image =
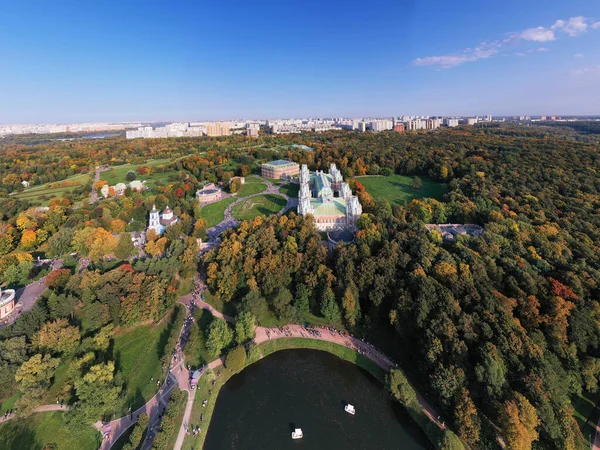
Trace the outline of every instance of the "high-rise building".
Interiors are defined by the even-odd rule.
[[[227,136],[231,135],[231,123],[225,122],[211,122],[206,125],[207,135],[210,136]]]
[[[247,124],[246,125],[246,132],[247,136],[256,137],[260,136],[259,135],[259,129],[260,127],[258,123],[249,123]]]

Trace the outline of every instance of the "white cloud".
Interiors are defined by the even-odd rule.
[[[452,55],[432,56],[431,57],[417,58],[413,63],[419,66],[435,66],[443,68],[450,68],[455,67],[467,62],[473,62],[482,59],[486,59],[498,53],[498,50],[502,44],[498,40],[491,43],[482,43],[473,49],[469,48],[460,53]]]
[[[526,29],[520,32],[509,33],[507,37],[501,40],[497,40],[490,42],[486,41],[474,48],[468,48],[462,51],[452,54],[417,58],[412,63],[419,66],[433,66],[439,68],[452,68],[468,62],[474,62],[483,59],[489,58],[498,53],[502,47],[508,44],[515,45],[521,41],[544,42],[548,42],[556,40],[556,32],[566,33],[570,36],[577,36],[586,32],[590,26],[595,29],[600,27],[600,21],[589,25],[590,20],[581,15],[564,20],[557,20],[549,29],[541,26]],[[527,54],[535,51],[544,52],[550,51],[545,47],[540,47],[536,49],[527,50]],[[524,56],[524,52],[519,52],[514,54],[520,56]]]
[[[580,58],[584,57],[584,54],[580,53],[577,53],[573,55],[576,58]]]
[[[543,42],[551,41],[555,40],[555,35],[553,31],[540,26],[536,28],[530,28],[523,31],[518,36],[523,39],[528,41]]]
[[[596,74],[600,75],[600,65],[596,66],[583,68],[573,69],[571,72],[572,75],[577,76],[585,75],[590,74]]]
[[[567,34],[572,37],[578,36],[586,32],[588,27],[587,19],[582,16],[579,16],[568,19],[567,21],[563,20],[557,20],[551,28],[553,30],[559,30]]]

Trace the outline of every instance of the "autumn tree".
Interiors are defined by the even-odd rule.
[[[503,436],[508,447],[515,450],[528,450],[532,448],[532,443],[538,439],[537,427],[541,424],[536,411],[526,397],[516,391],[513,398],[514,399],[505,401],[500,415],[503,431]]]
[[[72,353],[79,343],[80,337],[80,333],[78,328],[74,326],[70,326],[67,319],[62,318],[52,322],[46,323],[39,332],[34,335],[32,340],[35,347],[55,353]]]

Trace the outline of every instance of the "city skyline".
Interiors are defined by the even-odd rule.
[[[0,124],[51,123],[210,120],[230,120],[236,117],[388,117],[404,111],[415,115],[463,116],[490,113],[496,116],[529,115],[595,115],[600,101],[600,6],[579,0],[568,3],[532,1],[525,4],[512,0],[495,5],[469,1],[459,7],[441,1],[406,5],[383,1],[369,8],[357,2],[321,4],[309,1],[302,9],[264,0],[250,8],[244,3],[230,5],[181,3],[177,8],[157,2],[129,2],[124,5],[103,1],[84,7],[70,1],[32,7],[26,1],[8,5],[0,21],[0,37],[7,69],[0,74]]]

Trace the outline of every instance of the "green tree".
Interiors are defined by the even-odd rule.
[[[386,383],[389,390],[392,395],[396,400],[409,407],[418,407],[417,396],[415,391],[402,371],[398,369],[392,369],[386,377]]]
[[[412,181],[411,184],[412,187],[417,190],[422,188],[422,183],[421,179],[417,176],[415,176]]]
[[[212,357],[216,357],[220,355],[223,349],[230,345],[233,340],[233,332],[225,320],[218,318],[214,318],[207,330],[207,336],[206,347],[209,353]]]
[[[127,259],[134,254],[135,246],[134,248],[133,242],[129,233],[123,233],[119,238],[117,245],[114,252],[116,257],[123,260]]]
[[[239,344],[241,344],[247,340],[254,338],[255,334],[254,329],[256,325],[256,319],[251,313],[247,312],[241,312],[236,316],[235,323],[235,341]]]
[[[235,373],[237,373],[243,369],[245,365],[246,361],[246,352],[243,346],[240,345],[234,348],[229,351],[226,357],[225,363],[225,367],[231,370]]]
[[[130,182],[136,180],[137,176],[136,172],[132,170],[128,170],[126,174],[125,179]]]
[[[335,296],[329,287],[325,292],[322,298],[321,303],[321,312],[322,316],[326,318],[329,323],[333,324],[337,324],[341,322],[341,315],[339,307],[335,299]]]
[[[294,301],[294,307],[299,316],[302,317],[310,313],[310,292],[308,288],[305,284],[301,284],[297,286],[296,293]]]
[[[267,314],[268,310],[268,306],[265,298],[262,297],[258,291],[251,291],[242,298],[239,307],[239,312],[248,312],[254,316],[258,320],[262,319]]]
[[[73,408],[68,411],[70,422],[73,426],[81,426],[82,423],[89,424],[93,424],[105,414],[113,413],[116,408],[120,405],[121,400],[121,386],[115,382],[114,373],[114,362],[110,361],[92,366],[86,374],[81,378],[75,381],[75,390],[78,399]]]
[[[72,250],[72,243],[75,232],[72,228],[62,228],[62,229],[53,234],[48,240],[47,244],[48,246],[48,255],[52,257],[58,257],[64,255],[68,253]]]

